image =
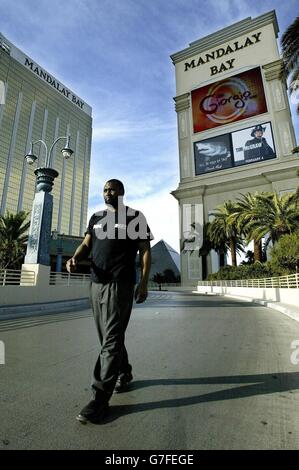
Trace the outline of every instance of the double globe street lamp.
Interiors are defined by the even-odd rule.
[[[37,159],[33,152],[34,145],[40,143],[44,146],[46,151],[45,166],[35,169],[34,173],[37,177],[36,184],[36,191],[33,203],[26,255],[25,258],[25,264],[40,264],[50,266],[50,246],[53,204],[53,196],[49,193],[52,191],[54,180],[59,174],[55,169],[51,167],[53,150],[58,141],[64,139],[67,143],[61,150],[62,154],[65,159],[69,159],[74,152],[70,147],[70,136],[61,136],[56,139],[51,146],[49,152],[46,143],[42,140],[38,140],[32,143],[29,151],[25,157],[28,164],[33,165]]]

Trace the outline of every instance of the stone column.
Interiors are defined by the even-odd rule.
[[[192,158],[192,152],[190,146],[191,137],[190,132],[190,93],[185,93],[185,94],[178,96],[174,98],[175,104],[175,109],[177,113],[178,131],[179,152],[180,168],[180,181],[184,178],[190,177],[194,176],[194,169],[193,171],[194,164]]]
[[[25,264],[41,264],[47,266],[50,264],[50,243],[53,206],[53,196],[49,194],[52,189],[54,178],[58,177],[58,172],[51,168],[39,168],[34,172],[37,176],[37,191],[34,198],[31,220],[28,239],[27,250],[25,258]]]
[[[272,103],[273,117],[272,125],[273,125],[276,138],[276,152],[279,157],[283,157],[288,155],[292,155],[292,149],[294,149],[296,145],[296,140],[293,127],[287,93],[287,88],[282,59],[278,60],[263,66],[264,73],[267,84],[270,91],[270,98]]]

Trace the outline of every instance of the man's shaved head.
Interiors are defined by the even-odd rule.
[[[107,181],[106,184],[109,183],[111,183],[117,186],[119,190],[120,194],[120,195],[124,195],[125,191],[123,183],[119,180],[117,179],[111,179]]]

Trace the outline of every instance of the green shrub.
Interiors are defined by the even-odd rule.
[[[256,262],[252,264],[242,264],[237,267],[228,265],[222,268],[216,273],[211,274],[208,276],[208,280],[230,280],[249,279],[275,277],[295,273],[299,266],[299,231],[292,234],[282,236],[280,240],[275,245],[271,250],[271,260],[264,263]]]
[[[271,277],[276,275],[273,271],[272,267],[270,262],[262,263],[256,262],[249,265],[240,265],[236,267],[228,265],[222,268],[216,273],[211,274],[208,276],[208,280],[232,280],[247,279],[264,278]]]
[[[270,254],[271,256],[271,260],[270,262],[273,269],[278,275],[283,275],[292,274],[296,272],[296,268],[299,268],[299,230],[289,235],[284,235],[275,245],[272,249]]]

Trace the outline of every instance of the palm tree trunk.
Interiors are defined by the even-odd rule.
[[[254,261],[258,261],[261,262],[262,260],[262,245],[260,240],[254,240]]]
[[[230,249],[232,260],[232,264],[233,266],[237,266],[236,250],[236,246],[235,241],[232,237],[230,240]]]
[[[224,267],[225,265],[225,254],[224,252],[220,252],[219,255],[219,261],[220,267]]]
[[[202,255],[201,259],[202,261],[202,278],[204,281],[207,277],[207,257],[206,255]]]

